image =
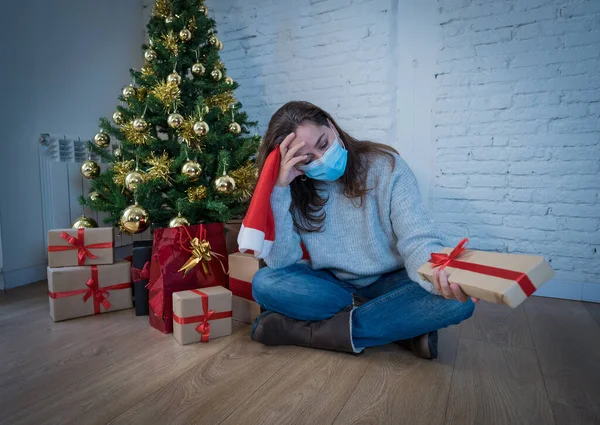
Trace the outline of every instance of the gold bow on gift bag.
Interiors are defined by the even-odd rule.
[[[219,257],[225,257],[222,255],[212,251],[210,243],[206,238],[206,229],[202,226],[200,226],[200,233],[199,237],[192,237],[185,226],[180,226],[180,244],[183,249],[191,253],[190,257],[182,267],[178,271],[184,271],[184,276],[200,263],[202,264],[203,270],[206,275],[210,275],[211,274],[208,262],[212,260],[213,256],[218,260],[225,274],[228,274],[223,264]],[[184,231],[187,234],[189,243],[189,249],[184,245],[183,238]]]

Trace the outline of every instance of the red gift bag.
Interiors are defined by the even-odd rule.
[[[169,333],[173,332],[172,305],[172,293],[181,291],[214,286],[222,286],[227,287],[227,279],[228,261],[224,227],[223,223],[211,223],[198,225],[155,229],[151,264],[150,268],[149,295],[149,317],[150,325],[164,333]]]

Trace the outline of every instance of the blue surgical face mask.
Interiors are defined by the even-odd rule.
[[[332,144],[320,158],[309,163],[298,167],[301,170],[305,172],[306,176],[313,179],[325,181],[332,181],[336,180],[342,176],[346,168],[348,151],[342,147],[339,137],[336,137]]]

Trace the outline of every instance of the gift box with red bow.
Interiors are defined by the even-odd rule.
[[[464,238],[455,248],[444,248],[440,253],[432,253],[429,261],[417,271],[423,279],[433,283],[434,269],[446,270],[449,283],[455,283],[468,295],[493,303],[505,304],[514,308],[520,304],[553,276],[554,272],[542,256],[488,252],[465,249],[468,239]]]
[[[150,267],[149,298],[149,317],[150,325],[164,333],[169,333],[173,331],[172,303],[172,294],[180,291],[217,286],[227,286],[227,274],[228,262],[223,223],[213,223],[198,225],[155,229],[152,256]]]
[[[264,261],[257,258],[252,254],[242,253],[238,252],[229,255],[229,288],[233,295],[232,301],[233,319],[239,321],[247,323],[253,323],[256,318],[260,313],[260,307],[254,300],[252,294],[252,280],[256,272],[264,266]]]
[[[114,243],[113,228],[103,227],[105,228],[87,228],[50,230],[48,233],[48,263],[49,267],[61,267],[110,264],[114,263]]]
[[[232,293],[224,287],[211,287],[200,290],[196,289],[173,293],[173,336],[182,345],[200,342],[207,342],[211,339],[229,335],[232,331]]]
[[[121,261],[108,265],[78,266],[72,267],[52,268],[48,267],[48,290],[50,310],[50,315],[53,320],[57,321],[131,308],[132,304],[132,296],[130,274],[130,263],[126,261]]]

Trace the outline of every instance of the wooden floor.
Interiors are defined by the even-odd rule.
[[[283,424],[477,424],[548,424],[567,425],[600,424],[600,305],[533,297],[517,310],[486,304],[479,305],[473,318],[459,326],[440,331],[440,358],[436,361],[422,361],[396,345],[375,348],[359,356],[292,347],[268,348],[249,340],[249,325],[236,324],[233,335],[200,345],[179,346],[170,335],[164,336],[147,325],[147,317],[134,317],[131,310],[57,323],[49,319],[45,284],[41,283],[0,294],[0,423],[5,424]]]

